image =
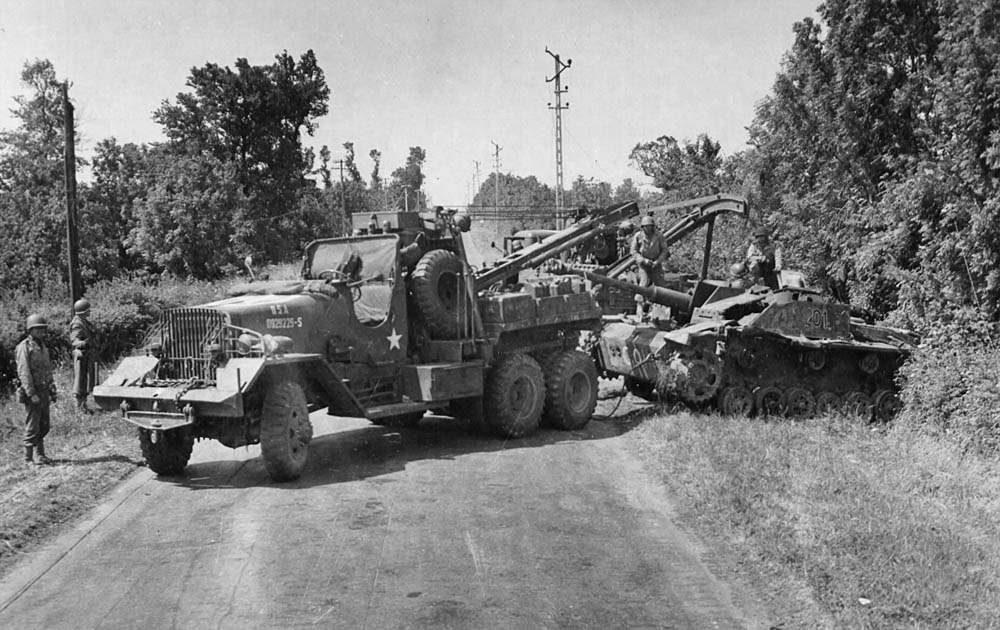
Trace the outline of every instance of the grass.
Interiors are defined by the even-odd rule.
[[[684,517],[737,549],[742,561],[788,584],[803,583],[839,628],[1000,628],[1000,470],[995,462],[959,453],[954,445],[901,429],[875,429],[854,419],[830,416],[803,423],[773,422],[683,413],[647,421],[630,433],[634,445],[669,490],[682,501]]]
[[[81,414],[75,410],[75,401],[70,393],[72,370],[64,365],[56,371],[56,382],[60,395],[53,408],[50,432],[45,440],[46,450],[55,465],[40,467],[25,466],[22,442],[24,406],[11,400],[0,401],[0,575],[41,542],[58,531],[62,525],[73,520],[101,501],[106,494],[135,470],[142,460],[133,431],[114,413]]]

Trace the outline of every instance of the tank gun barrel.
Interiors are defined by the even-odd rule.
[[[550,269],[553,273],[562,274],[573,274],[580,275],[592,282],[634,293],[642,296],[647,300],[655,304],[669,307],[683,313],[688,313],[691,309],[693,301],[692,296],[686,293],[657,286],[644,287],[640,285],[604,275],[567,266],[560,266]]]

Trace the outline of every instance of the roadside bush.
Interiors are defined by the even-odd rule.
[[[900,372],[907,383],[902,392],[904,407],[896,423],[898,427],[948,439],[956,443],[965,451],[993,457],[1000,456],[1000,417],[996,410],[1000,401],[1000,354],[995,341],[1000,333],[997,324],[970,317],[960,317],[927,333],[920,348]]]

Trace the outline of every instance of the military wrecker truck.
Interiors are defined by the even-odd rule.
[[[306,464],[312,432],[309,412],[326,408],[329,415],[365,418],[380,425],[413,426],[430,410],[450,412],[506,439],[528,435],[543,421],[557,429],[577,429],[589,422],[597,402],[597,371],[591,355],[577,348],[584,332],[600,329],[602,312],[579,278],[562,277],[519,283],[516,277],[600,233],[607,225],[638,215],[638,205],[631,203],[600,210],[484,269],[471,269],[461,234],[469,228],[468,217],[441,210],[431,213],[402,212],[378,214],[359,222],[354,236],[316,240],[306,246],[300,276],[297,280],[253,282],[234,288],[227,298],[203,305],[166,310],[133,356],[126,357],[92,394],[103,409],[119,409],[124,419],[137,427],[140,446],[150,468],[160,475],[176,475],[186,467],[196,439],[214,439],[231,448],[259,443],[268,475],[278,481],[298,478]]]

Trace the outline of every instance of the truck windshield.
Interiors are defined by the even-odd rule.
[[[373,280],[391,282],[394,278],[398,236],[394,235],[385,235],[317,241],[313,242],[308,253],[306,275],[307,279],[318,279],[325,270],[348,276],[350,280]]]
[[[350,283],[355,315],[359,322],[367,326],[378,326],[387,319],[391,311],[398,242],[396,234],[313,241],[307,251],[305,279],[329,278]]]

